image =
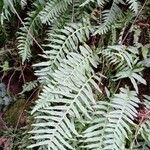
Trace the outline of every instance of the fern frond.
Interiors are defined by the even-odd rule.
[[[128,68],[130,67],[126,66],[119,70],[117,74],[115,76],[115,80],[121,79],[124,78],[129,78],[135,89],[138,94],[138,83],[136,82],[139,82],[145,85],[146,85],[146,80],[142,77],[141,72],[143,69],[143,68],[140,62],[138,62],[138,58],[134,60],[133,60],[132,64],[133,68]]]
[[[53,88],[55,87],[49,85],[46,89],[51,94],[55,96],[49,97],[52,106],[41,110],[39,110],[40,115],[34,118],[38,121],[35,125],[38,131],[35,131],[35,133],[41,133],[32,137],[32,138],[37,140],[37,144],[33,145],[31,145],[31,147],[43,145],[47,145],[49,149],[54,149],[52,150],[61,149],[63,145],[67,149],[72,149],[68,142],[63,142],[71,138],[71,133],[77,134],[74,128],[74,126],[71,122],[70,118],[76,117],[76,118],[80,119],[82,115],[80,114],[83,114],[89,118],[90,118],[89,114],[88,113],[87,108],[91,108],[89,104],[94,102],[94,99],[90,92],[92,92],[91,85],[95,86],[97,88],[98,86],[94,80],[95,78],[98,79],[98,76],[93,75],[89,75],[91,76],[84,78],[86,77],[81,75],[79,76],[83,78],[79,80],[78,85],[72,85],[78,83],[74,83],[69,85],[61,86],[58,88]],[[44,125],[44,129],[43,131],[41,130]],[[45,115],[41,115],[42,111]],[[43,142],[39,142],[40,138]],[[56,147],[51,147],[56,144]],[[60,103],[58,106],[58,102]]]
[[[97,102],[99,103],[95,103],[97,104],[93,106],[93,109],[96,111],[92,114],[94,115],[93,118],[94,118],[92,122],[91,123],[90,127],[86,129],[83,133],[84,134],[83,138],[85,138],[84,141],[86,143],[88,143],[82,148],[87,148],[92,150],[93,149],[98,149],[102,150],[103,146],[105,132],[106,126],[107,125],[108,121],[107,117],[106,117],[109,112],[110,106],[109,108],[108,102]]]
[[[43,6],[39,4],[35,4],[36,10],[28,13],[28,17],[25,20],[25,26],[27,27],[22,27],[20,28],[20,32],[18,32],[19,36],[18,37],[18,46],[17,46],[19,50],[19,53],[22,59],[23,64],[26,61],[24,60],[29,60],[31,57],[31,50],[30,48],[33,43],[33,37],[32,39],[31,35],[33,36],[37,35],[38,31],[38,30],[41,26],[40,17],[39,19],[39,14],[41,11],[43,7]]]
[[[112,5],[110,10],[104,10],[103,13],[103,22],[99,27],[94,34],[96,35],[97,34],[103,34],[107,32],[110,28],[112,24],[116,21],[118,17],[122,15],[122,11],[121,10],[117,4],[118,4],[118,1],[114,0],[116,1],[113,1]]]
[[[94,119],[93,123],[84,133],[84,138],[86,138],[85,142],[89,143],[84,147],[91,149],[90,150],[100,149],[98,150],[124,150],[125,148],[125,139],[128,139],[128,132],[132,133],[131,132],[131,126],[135,125],[133,121],[136,116],[137,118],[137,111],[138,103],[140,102],[135,91],[129,91],[129,89],[125,89],[121,88],[121,92],[118,94],[114,94],[114,95],[110,100],[110,104],[108,103],[100,102],[98,105],[96,104],[95,108],[97,108],[95,112],[96,116],[96,119]]]
[[[134,47],[127,47],[123,45],[116,45],[112,46],[107,46],[109,47],[105,49],[100,51],[100,53],[102,56],[105,62],[106,61],[109,65],[113,65],[117,68],[115,69],[118,69],[124,65],[125,64],[131,68],[132,68],[132,64],[134,60],[137,56],[138,52],[136,48]]]
[[[51,22],[50,23],[52,22],[57,18],[63,13],[67,10],[68,6],[68,5],[72,3],[72,0],[53,0],[48,2],[47,3],[45,9],[41,12],[40,16],[42,23],[47,23]]]
[[[139,5],[137,0],[126,0],[129,5],[130,5],[129,8],[135,12],[136,15],[138,13],[138,9]]]
[[[85,2],[84,2],[79,6],[84,6],[90,3],[91,2],[93,2],[94,4],[94,2],[98,4],[99,6],[103,6],[104,5],[108,2],[110,1],[108,0],[97,0],[96,2],[93,0],[85,0]]]
[[[79,135],[75,129],[74,124],[71,120],[74,118],[80,119],[83,117],[91,118],[87,110],[93,110],[91,105],[96,103],[94,98],[94,94],[92,93],[92,89],[99,90],[97,91],[101,92],[98,85],[97,81],[100,81],[102,75],[97,75],[93,73],[91,66],[96,67],[97,63],[94,55],[91,49],[86,45],[80,46],[80,50],[81,54],[72,52],[67,54],[67,59],[64,60],[52,75],[53,79],[50,84],[44,87],[44,89],[40,96],[38,103],[32,112],[36,112],[36,117],[35,118],[37,122],[34,126],[35,126],[35,131],[32,132],[36,134],[31,138],[37,140],[37,144],[29,146],[32,147],[43,145],[47,145],[47,148],[52,150],[61,149],[67,150],[73,148],[69,143],[69,139],[72,139],[72,134]],[[44,102],[46,98],[46,105],[41,103],[43,100]],[[44,130],[43,128],[44,125]]]
[[[93,72],[93,70],[90,66],[96,67],[98,63],[98,56],[92,52],[92,51],[85,43],[84,46],[80,46],[79,48],[80,54],[72,52],[67,55],[67,59],[64,59],[61,63],[58,69],[50,75],[54,78],[52,78],[51,77],[52,81],[49,81],[49,84],[53,84],[57,87],[59,85],[68,85],[74,81],[79,80],[76,78],[80,77],[79,74],[87,72]],[[44,107],[49,105],[49,95],[50,95],[49,91],[45,88],[38,100],[36,105],[32,112],[34,112],[40,109],[40,108],[44,108]],[[53,80],[54,79],[54,82]]]
[[[37,80],[29,82],[28,82],[23,85],[23,89],[21,93],[19,94],[23,94],[23,93],[31,91],[33,89],[38,86]]]
[[[111,27],[111,26],[119,17],[123,16],[123,12],[120,8],[118,4],[124,4],[126,3],[121,0],[114,0],[110,9],[108,10],[104,10],[103,13],[103,22],[99,27],[94,34],[103,34],[107,32]],[[130,5],[129,8],[134,11],[135,14],[137,14],[138,10],[138,5],[139,7],[137,0],[126,0],[126,2]],[[103,5],[103,3],[107,3],[103,0],[101,4],[100,2],[100,5]]]
[[[43,62],[33,66],[39,67],[43,67],[43,69],[36,71],[36,75],[40,77],[39,79],[45,80],[50,73],[51,75],[52,70],[56,68],[58,68],[59,65],[62,60],[63,59],[64,59],[66,54],[71,51],[77,51],[79,43],[83,43],[89,38],[91,27],[89,24],[85,24],[79,23],[81,24],[70,24],[62,29],[58,30],[55,34],[50,34],[49,43],[51,44],[46,45],[47,49],[46,51],[45,49],[45,55],[42,56],[48,60],[47,62]]]

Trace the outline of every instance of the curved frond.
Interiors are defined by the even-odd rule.
[[[46,45],[47,49],[45,52],[45,55],[42,56],[48,60],[47,62],[43,62],[36,65],[35,66],[39,67],[43,67],[43,69],[36,71],[36,75],[40,77],[39,79],[45,80],[50,73],[51,75],[52,70],[58,67],[60,63],[65,57],[65,55],[69,52],[78,50],[78,45],[85,42],[89,37],[91,28],[92,27],[88,24],[84,24],[80,23],[82,24],[70,24],[62,29],[58,30],[55,34],[50,34],[49,43],[51,44]]]
[[[108,10],[104,10],[103,13],[103,22],[99,27],[94,34],[96,35],[97,34],[103,34],[107,32],[110,28],[113,23],[115,22],[118,17],[122,15],[122,11],[119,7],[118,5],[118,1],[116,0],[114,0],[110,9]]]
[[[113,65],[114,65],[116,69],[118,69],[124,65],[126,65],[130,67],[131,69],[133,65],[132,64],[134,60],[137,56],[138,52],[136,48],[134,47],[127,47],[124,45],[116,45],[112,46],[107,46],[109,47],[103,50],[101,50],[100,54],[101,54],[103,58],[108,64]]]
[[[22,59],[23,64],[26,61],[24,60],[29,60],[31,57],[31,50],[30,48],[33,43],[33,37],[32,39],[31,35],[33,36],[37,35],[38,31],[38,30],[41,26],[41,22],[39,18],[39,14],[41,11],[43,7],[43,6],[39,4],[35,4],[36,10],[28,13],[28,17],[25,20],[25,26],[27,27],[21,27],[19,32],[17,33],[19,34],[18,39],[18,45],[19,53]]]
[[[84,138],[86,138],[85,142],[89,143],[84,147],[91,149],[89,150],[97,150],[95,149],[104,150],[124,150],[126,144],[125,139],[128,139],[128,132],[132,133],[131,128],[134,124],[133,120],[137,115],[137,111],[138,103],[140,102],[135,91],[129,91],[129,89],[125,89],[121,88],[121,92],[119,94],[115,94],[111,99],[110,97],[110,105],[109,103],[101,102],[97,104],[96,104],[95,108],[97,108],[95,113],[96,115],[96,119],[94,119],[92,126],[89,127],[84,133]]]

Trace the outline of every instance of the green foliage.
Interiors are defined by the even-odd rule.
[[[114,149],[116,150],[125,149],[126,141],[124,140],[129,138],[128,134],[133,132],[131,127],[134,126],[133,118],[137,116],[137,112],[136,108],[138,107],[138,103],[140,102],[135,91],[129,91],[129,89],[125,89],[121,88],[121,92],[119,94],[115,94],[114,96],[110,98],[110,103],[106,102],[101,102],[93,106],[95,110],[94,114],[95,114],[93,118],[92,125],[84,131],[84,138],[86,138],[85,142],[87,142],[87,143],[85,147],[91,149],[91,150],[96,149],[102,150],[103,149],[109,150]]]
[[[36,87],[38,86],[37,80],[33,80],[35,81],[28,82],[23,85],[23,89],[21,93],[19,94],[22,94],[26,92],[28,92],[32,90]]]
[[[19,12],[27,9],[22,18],[19,18],[22,24],[19,26],[17,42],[17,48],[23,63],[27,63],[33,59],[37,63],[33,65],[35,69],[35,74],[39,79],[24,85],[22,93],[29,91],[38,86],[38,80],[41,85],[42,89],[36,102],[31,112],[34,117],[34,121],[30,134],[33,144],[27,146],[31,149],[36,148],[40,150],[68,150],[72,149],[83,150],[132,150],[149,149],[149,145],[150,139],[149,135],[150,131],[150,125],[149,114],[142,121],[139,115],[139,110],[144,108],[144,112],[149,112],[150,107],[149,96],[146,95],[143,103],[140,98],[144,95],[139,95],[140,91],[139,86],[143,84],[146,86],[146,80],[142,74],[145,69],[143,58],[146,59],[149,57],[148,45],[139,44],[139,40],[141,35],[141,29],[134,28],[129,26],[138,13],[140,7],[140,1],[134,0],[115,0],[111,1],[105,0],[83,0],[79,1],[69,0],[50,0],[46,1],[42,0],[30,1],[23,0],[19,1],[15,0],[9,6],[9,0],[1,3],[1,26],[3,27],[6,20],[9,21],[12,15],[19,16]],[[124,40],[127,30],[134,31],[132,44],[128,43]],[[42,51],[40,54],[41,58],[37,59],[33,54],[34,44],[37,44]],[[125,80],[132,83],[128,88],[124,83]],[[32,5],[28,9],[28,2]],[[40,43],[44,43],[41,48]],[[16,8],[20,10],[15,12]]]
[[[28,13],[28,17],[25,20],[25,26],[21,27],[19,32],[17,33],[19,34],[18,39],[18,45],[19,53],[22,58],[22,61],[24,64],[25,60],[29,60],[31,57],[32,56],[30,48],[32,44],[33,46],[33,36],[36,36],[38,33],[38,28],[39,30],[41,26],[42,26],[40,18],[40,13],[43,7],[40,3],[37,4],[35,3],[36,10]]]
[[[46,7],[44,9],[41,13],[40,15],[42,23],[50,23],[52,22],[59,17],[60,17],[60,15],[66,11],[68,7],[68,5],[72,3],[72,0],[52,0],[54,1],[50,1],[46,3]]]
[[[48,60],[47,62],[42,62],[34,66],[40,67],[44,67],[44,68],[38,71],[36,71],[36,75],[41,77],[39,78],[45,81],[45,79],[48,80],[47,77],[47,76],[51,76],[51,74],[56,67],[57,69],[64,57],[65,59],[65,55],[70,52],[73,51],[78,51],[78,47],[75,46],[79,44],[79,43],[83,43],[87,40],[89,39],[90,32],[92,29],[90,25],[86,23],[86,24],[79,23],[77,24],[69,24],[69,25],[64,27],[64,29],[62,29],[58,30],[53,33],[50,32],[48,35],[49,35],[49,38],[47,40],[49,44],[45,45],[46,47],[45,54],[46,55],[42,56]]]

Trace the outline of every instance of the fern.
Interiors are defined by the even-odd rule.
[[[48,83],[52,84],[52,83],[56,86],[62,84],[66,85],[72,83],[74,78],[75,80],[77,75],[78,77],[78,73],[81,73],[87,71],[93,72],[92,67],[91,69],[90,64],[94,67],[98,66],[97,65],[97,62],[98,58],[96,54],[93,54],[91,49],[86,45],[82,46],[80,46],[80,48],[81,54],[74,53],[72,52],[67,55],[67,59],[63,60],[58,69],[52,75],[52,77],[55,79],[54,84],[52,81]],[[42,93],[38,102],[37,103],[37,104],[33,110],[33,112],[35,112],[39,109],[49,105],[49,92],[46,87]]]
[[[31,139],[35,142],[27,148],[35,149],[34,147],[45,150],[62,150],[77,149],[81,150],[85,149],[94,150],[126,150],[126,146],[131,147],[133,135],[131,136],[136,130],[136,125],[134,119],[137,118],[138,108],[141,103],[138,97],[138,83],[147,84],[141,73],[144,68],[140,60],[140,56],[137,47],[129,47],[122,45],[117,45],[109,46],[104,49],[109,43],[107,37],[103,35],[109,30],[115,29],[115,38],[112,37],[112,44],[116,43],[118,33],[117,29],[121,29],[123,22],[120,26],[121,17],[128,15],[121,9],[120,4],[129,6],[128,10],[132,10],[132,14],[131,18],[137,13],[139,5],[136,0],[127,1],[117,0],[110,1],[106,0],[84,0],[80,1],[66,0],[59,0],[45,1],[41,0],[36,2],[35,10],[29,13],[25,21],[25,26],[20,29],[18,40],[18,47],[23,63],[31,58],[31,48],[33,44],[33,38],[31,35],[35,37],[38,35],[39,31],[43,24],[49,29],[48,36],[43,47],[42,61],[33,66],[37,68],[35,72],[42,86],[42,90],[37,101],[35,103],[35,107],[31,110],[35,120],[33,124],[33,128],[30,134],[32,134]],[[128,87],[123,88],[118,84],[121,92],[117,94],[113,92],[119,89],[110,87],[112,80],[116,81],[124,78],[129,78],[133,85],[136,91],[131,91]],[[146,120],[141,126],[139,134],[143,139],[142,143],[149,141],[149,120]],[[23,92],[30,90],[38,85],[35,81],[24,86]],[[99,20],[98,13],[92,8],[96,6],[97,12],[100,7],[103,16],[101,21]],[[23,8],[28,1],[24,0],[19,3]],[[107,80],[108,84],[102,79],[110,73]],[[134,145],[132,149],[141,148],[141,145]],[[90,17],[94,10],[95,18]],[[142,148],[148,148],[147,142]],[[107,3],[111,7],[107,11]],[[101,49],[99,53],[97,51]]]
[[[36,71],[36,75],[40,76],[39,80],[40,79],[45,80],[45,77],[47,80],[47,76],[49,76],[53,70],[53,69],[58,68],[59,64],[68,52],[73,51],[77,51],[78,44],[84,42],[89,38],[91,27],[89,24],[83,24],[79,23],[81,24],[70,24],[62,29],[58,30],[56,33],[52,34],[50,34],[49,43],[51,44],[46,45],[47,49],[45,52],[45,56],[44,54],[43,57],[49,60],[47,62],[43,62],[36,65],[34,66],[39,67],[45,67],[39,71]]]
[[[40,15],[42,23],[52,22],[57,18],[65,11],[67,10],[68,6],[68,5],[72,3],[72,0],[55,0],[47,2],[45,9],[42,11]]]
[[[140,62],[136,62],[139,60],[137,59],[136,59],[132,62],[133,64],[131,65],[135,67],[134,68],[130,68],[127,66],[128,67],[123,67],[115,76],[115,78],[118,78],[114,80],[116,80],[124,78],[129,78],[135,89],[138,94],[138,85],[136,81],[136,80],[141,83],[145,85],[146,85],[146,83],[145,79],[143,79],[141,74],[138,73],[141,72],[143,69],[143,67],[142,67]]]
[[[28,82],[23,85],[23,89],[21,93],[19,94],[23,94],[23,93],[31,91],[33,89],[38,86],[37,80],[29,82]]]
[[[111,6],[110,10],[104,10],[103,13],[103,22],[95,32],[94,34],[103,34],[107,32],[111,27],[112,24],[121,16],[123,16],[123,12],[122,11],[118,5],[119,3],[124,4],[126,4],[121,0],[113,0],[112,6]],[[135,0],[127,0],[127,4],[128,3],[131,5],[128,7],[136,13],[138,12],[138,2]],[[98,4],[101,5],[105,5],[103,4],[107,2],[104,1],[100,2],[98,0]]]
[[[110,97],[110,104],[105,102],[101,102],[97,104],[93,107],[97,109],[96,110],[95,115],[96,113],[96,119],[94,119],[93,124],[85,131],[84,132],[84,138],[86,138],[85,142],[89,143],[85,146],[85,148],[94,149],[98,149],[103,150],[101,149],[110,150],[124,150],[126,144],[125,139],[128,139],[128,132],[132,133],[131,128],[131,126],[135,126],[133,121],[136,116],[137,116],[137,112],[136,108],[138,107],[138,103],[140,102],[135,91],[129,91],[129,89],[125,89],[121,88],[121,92],[119,94],[115,94],[111,99]]]
[[[31,35],[33,36],[37,35],[38,31],[38,30],[41,26],[42,25],[40,20],[39,17],[40,17],[39,15],[43,7],[43,6],[38,3],[38,4],[35,3],[36,10],[28,13],[28,17],[24,20],[26,21],[25,23],[25,27],[21,27],[20,30],[20,32],[18,32],[19,36],[18,37],[18,45],[19,53],[22,59],[23,64],[26,60],[30,60],[30,59],[32,55],[31,56],[31,51],[30,47],[32,46],[33,42],[33,37],[32,39]]]
[[[115,0],[112,5],[110,10],[104,10],[103,13],[103,20],[104,24],[103,22],[98,29],[94,34],[98,34],[96,33],[100,34],[103,34],[107,32],[110,28],[111,26],[122,13],[121,9],[119,8]]]
[[[40,106],[41,106],[40,101],[44,100],[46,96],[48,100],[47,105],[42,109],[38,109],[39,114],[35,117],[37,122],[34,126],[37,128],[30,133],[40,133],[31,137],[37,140],[37,144],[30,145],[30,148],[37,146],[43,145],[47,145],[48,149],[73,149],[71,145],[66,140],[72,138],[72,134],[78,135],[73,124],[70,118],[77,118],[80,120],[82,115],[88,118],[91,118],[89,114],[87,109],[91,109],[91,103],[95,103],[94,97],[92,93],[92,88],[97,89],[100,93],[101,91],[95,81],[96,80],[100,81],[101,76],[91,73],[94,72],[90,69],[89,62],[92,66],[96,67],[95,60],[87,56],[92,53],[89,47],[80,47],[81,54],[73,53],[69,53],[66,60],[62,64],[54,74],[54,82],[45,87],[40,97],[41,99],[39,102]],[[66,79],[58,77],[65,75]],[[38,111],[36,107],[32,112]],[[42,113],[47,113],[43,116]],[[46,128],[43,129],[42,125]],[[87,65],[87,70],[85,66],[85,65]],[[85,61],[82,60],[85,59]],[[81,64],[84,63],[84,65]],[[49,95],[46,94],[49,93]]]
[[[105,61],[109,64],[112,65],[114,65],[116,69],[119,69],[120,68],[125,64],[131,68],[132,68],[133,65],[132,64],[134,60],[137,56],[138,52],[135,47],[127,47],[123,45],[115,45],[111,46],[107,46],[109,47],[105,49],[100,51],[100,53]]]

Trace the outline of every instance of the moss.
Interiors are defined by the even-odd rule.
[[[4,119],[8,126],[10,126],[15,127],[18,121],[19,117],[22,112],[24,106],[26,102],[26,100],[24,99],[20,99],[18,100],[8,109],[4,115]],[[24,116],[23,113],[21,118]]]

